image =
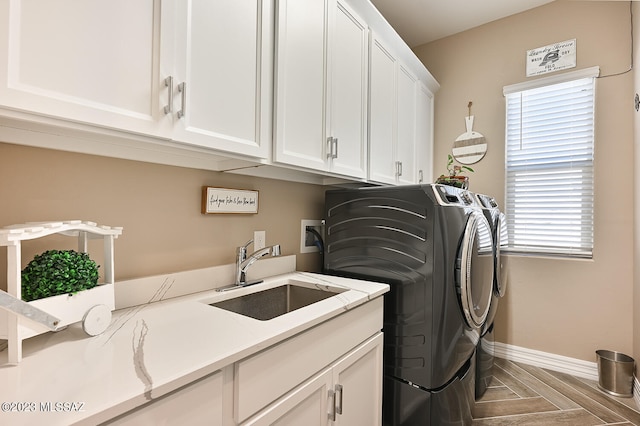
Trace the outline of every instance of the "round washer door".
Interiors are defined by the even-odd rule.
[[[459,279],[459,288],[461,305],[467,324],[473,328],[481,328],[488,315],[494,283],[494,261],[493,240],[490,226],[483,214],[478,211],[470,211],[459,251],[460,270]]]
[[[496,250],[495,265],[495,276],[494,291],[498,297],[502,297],[506,294],[507,281],[506,272],[501,254],[501,247],[506,247],[508,240],[506,226],[506,216],[501,212],[496,216],[494,229],[495,235],[495,246]]]

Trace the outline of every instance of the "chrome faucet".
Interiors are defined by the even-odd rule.
[[[235,285],[240,286],[244,286],[255,283],[246,283],[246,272],[253,263],[259,259],[269,254],[274,257],[281,255],[280,245],[275,245],[262,248],[247,256],[247,247],[252,244],[254,240],[249,240],[244,246],[238,247],[236,259],[236,278]]]

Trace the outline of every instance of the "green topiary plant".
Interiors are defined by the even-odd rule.
[[[50,250],[35,256],[22,272],[22,299],[28,302],[34,300],[62,294],[73,293],[95,287],[98,281],[98,265],[85,253],[80,253],[73,250]]]

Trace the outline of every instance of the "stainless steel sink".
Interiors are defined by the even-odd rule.
[[[269,320],[320,301],[336,295],[345,290],[337,288],[333,291],[290,284],[286,284],[277,287],[241,296],[210,304],[212,306],[253,318],[264,321]]]

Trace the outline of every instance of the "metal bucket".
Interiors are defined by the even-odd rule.
[[[599,381],[598,387],[604,391],[612,395],[622,397],[632,397],[634,365],[634,359],[622,353],[606,350],[596,350]]]

